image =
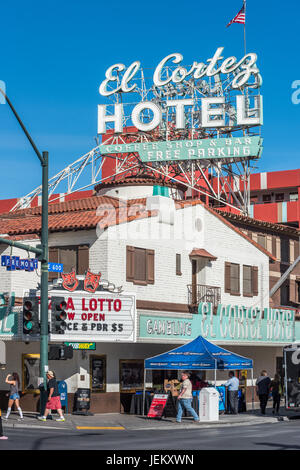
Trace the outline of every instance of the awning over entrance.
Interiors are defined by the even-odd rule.
[[[214,256],[205,250],[206,249],[193,248],[192,252],[189,255],[189,257],[193,258],[196,257],[202,257],[210,260],[213,261],[217,260],[217,257]]]

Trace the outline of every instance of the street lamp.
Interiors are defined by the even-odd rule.
[[[0,92],[4,97],[34,150],[40,161],[42,168],[42,209],[41,232],[41,248],[37,248],[17,242],[5,239],[0,237],[0,243],[1,243],[17,247],[24,250],[32,252],[37,254],[41,263],[41,313],[40,318],[41,322],[40,337],[40,376],[46,389],[46,373],[48,369],[48,152],[44,152],[40,153],[13,106],[11,102],[4,91],[0,87]]]

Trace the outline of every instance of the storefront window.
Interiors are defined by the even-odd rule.
[[[22,392],[30,392],[35,393],[39,391],[38,386],[38,378],[40,375],[40,354],[22,354]]]
[[[91,382],[90,387],[93,392],[106,392],[106,356],[90,356],[90,380]]]
[[[135,392],[138,388],[139,390],[143,389],[144,371],[144,360],[120,360],[120,392]]]

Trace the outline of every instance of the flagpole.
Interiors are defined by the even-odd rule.
[[[245,15],[244,30],[244,50],[246,56],[246,0],[244,0],[244,11]]]

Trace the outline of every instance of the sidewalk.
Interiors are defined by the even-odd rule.
[[[70,430],[74,431],[79,430],[107,430],[118,431],[153,430],[157,429],[162,430],[169,430],[181,428],[188,429],[193,429],[217,427],[265,424],[277,423],[281,420],[287,420],[296,413],[286,411],[284,408],[281,408],[279,418],[273,415],[271,408],[267,408],[266,415],[261,415],[259,410],[248,411],[237,415],[220,415],[219,421],[195,423],[192,418],[183,418],[180,424],[176,423],[175,418],[162,418],[161,420],[151,419],[139,415],[121,414],[116,413],[112,414],[96,414],[92,416],[84,416],[67,414],[65,422],[56,422],[55,419],[49,419],[45,422],[41,422],[37,419],[38,413],[28,413],[24,412],[24,418],[21,422],[17,413],[12,413],[7,421],[2,419],[3,429],[13,427],[18,428]],[[6,415],[3,412],[2,417]]]

